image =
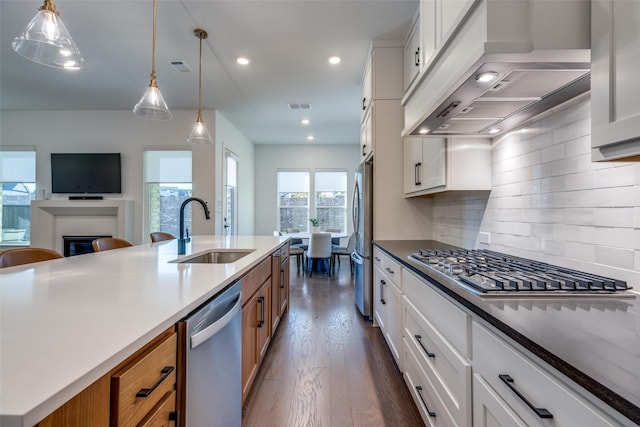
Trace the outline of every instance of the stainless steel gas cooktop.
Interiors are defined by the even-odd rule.
[[[482,296],[575,296],[603,296],[634,297],[633,293],[625,292],[632,288],[624,281],[570,269],[532,260],[508,255],[488,250],[462,250],[421,250],[410,255],[410,259],[432,271],[440,272],[452,280],[457,284]]]

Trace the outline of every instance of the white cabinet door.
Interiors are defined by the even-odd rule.
[[[404,189],[405,195],[413,193],[445,186],[446,182],[446,138],[405,138],[404,147]]]
[[[640,86],[636,83],[640,62],[640,28],[637,24],[640,20],[640,2],[636,1],[595,0],[591,1],[592,30],[591,50],[592,58],[591,93],[592,161],[623,158],[640,154]]]
[[[419,16],[410,29],[404,48],[404,90],[408,88],[419,73],[421,64],[420,41]]]
[[[420,54],[422,62],[422,67],[425,67],[431,60],[436,51],[436,46],[438,41],[436,23],[436,0],[420,0],[420,46],[421,50]]]
[[[365,72],[364,72],[361,90],[362,101],[361,108],[361,122],[364,122],[366,113],[369,106],[371,102],[373,94],[373,83],[372,64],[372,60],[371,56],[370,56],[365,68]]]
[[[374,315],[374,325],[379,326],[384,336],[387,329],[387,307],[386,303],[387,287],[388,284],[383,275],[376,266],[373,273],[373,293],[374,299],[373,303]]]
[[[360,143],[361,150],[360,151],[360,157],[361,161],[365,161],[373,151],[373,124],[372,120],[373,110],[374,106],[371,106],[366,113],[364,121],[361,128]]]
[[[474,427],[526,427],[526,425],[492,389],[479,375],[475,374],[473,380],[473,423]]]
[[[400,371],[403,372],[402,354],[403,336],[403,327],[402,323],[403,307],[403,297],[399,288],[392,283],[385,287],[386,292],[387,320],[385,338]]]

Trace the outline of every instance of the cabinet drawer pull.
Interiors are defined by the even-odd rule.
[[[420,386],[416,386],[415,388],[423,405],[425,408],[429,417],[433,417],[434,418],[436,417],[436,413],[429,410],[429,409],[422,395],[422,389],[424,389]]]
[[[285,270],[283,269],[281,269],[281,277],[280,288],[285,288],[285,282],[284,284],[285,276]]]
[[[386,267],[386,271],[391,274],[395,274],[394,270],[393,270],[388,267]]]
[[[415,63],[414,61],[415,66],[419,66],[420,62],[419,51],[420,53],[420,47],[418,47],[415,53]]]
[[[362,99],[362,109],[363,111],[366,110],[366,97]]]
[[[258,302],[260,303],[260,319],[257,326],[260,328],[264,325],[264,301],[265,297],[262,296],[258,298]]]
[[[429,352],[421,341],[422,337],[421,335],[416,334],[414,336],[423,350],[427,356],[431,358],[435,358],[436,357],[435,353]]]
[[[169,421],[173,421],[174,422],[176,427],[179,427],[180,412],[178,411],[173,411],[169,413]]]
[[[366,144],[363,144],[362,147],[362,156],[365,156],[366,154]]]
[[[377,262],[380,262],[382,260],[380,258],[376,256],[377,257],[374,257]]]
[[[386,283],[384,280],[380,280],[380,300],[383,305],[386,305],[386,302],[384,298],[384,290],[383,286],[387,284]]]
[[[514,384],[515,382],[511,376],[507,374],[499,374],[499,378],[529,407],[541,418],[548,419],[552,419],[553,415],[545,408],[538,408],[533,405],[524,395],[517,390]]]
[[[174,366],[165,366],[161,371],[161,376],[156,383],[155,383],[149,388],[142,388],[136,393],[136,397],[141,397],[145,398],[149,396],[174,370]]]

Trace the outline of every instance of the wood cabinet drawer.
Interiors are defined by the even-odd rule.
[[[271,258],[270,256],[265,259],[242,278],[242,285],[243,287],[242,292],[243,306],[255,293],[265,282],[271,276]]]
[[[456,306],[428,284],[424,279],[420,278],[403,267],[402,272],[402,280],[405,296],[418,310],[435,328],[441,335],[445,337],[462,356],[470,359],[470,326],[471,318],[468,314]]]
[[[418,358],[405,338],[403,341],[405,369],[404,374],[405,381],[426,425],[430,427],[459,427],[456,423],[435,391],[434,387],[421,367]]]
[[[417,361],[426,373],[443,403],[456,421],[458,426],[470,426],[472,413],[471,390],[471,364],[457,352],[441,334],[421,315],[413,304],[405,299],[404,304],[404,323],[405,327],[404,334],[407,345],[409,345],[416,356]]]
[[[286,244],[281,246],[279,250],[280,250],[280,256],[281,258],[288,257],[289,255],[289,249],[290,247],[288,243]]]
[[[618,425],[606,415],[566,386],[557,378],[504,340],[477,323],[473,322],[472,330],[473,338],[474,372],[482,377],[488,384],[518,415],[528,426],[572,426],[591,427],[614,426]],[[552,419],[542,418],[526,403],[525,399],[538,409],[538,413],[545,409],[552,415]]]
[[[162,398],[145,418],[139,423],[137,427],[172,427],[175,425],[172,417],[176,415],[174,413],[176,405],[176,391],[166,392]]]
[[[135,426],[161,401],[165,394],[174,390],[176,379],[176,368],[177,334],[173,332],[162,336],[134,356],[112,375],[112,404],[112,426]]]

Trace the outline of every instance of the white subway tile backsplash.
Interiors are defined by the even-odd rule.
[[[545,163],[554,161],[565,158],[565,143],[560,143],[562,144],[553,145],[547,148],[540,150],[540,162]]]
[[[571,157],[586,154],[590,154],[591,150],[591,142],[590,135],[587,135],[565,142],[565,152],[567,157]]]
[[[581,137],[590,134],[590,119],[584,119],[576,122],[571,123],[567,125],[554,130],[553,133],[553,143],[556,144],[561,143]]]
[[[566,158],[558,160],[552,162],[552,176],[565,175],[580,172],[580,157],[575,157]]]
[[[589,189],[593,189],[595,185],[595,171],[586,171],[573,174],[565,175],[565,188],[567,191]]]
[[[468,247],[481,247],[607,275],[640,283],[640,163],[591,162],[590,145],[590,102],[586,100],[565,110],[552,112],[540,120],[493,142],[492,153],[492,189],[491,193],[464,192],[451,192],[433,196],[432,208],[434,230],[444,226],[449,235],[435,238],[453,244]],[[479,230],[492,232],[490,245],[479,245],[478,236]]]
[[[587,225],[594,225],[594,208],[569,208],[564,210],[565,215],[564,220],[564,224]]]
[[[564,257],[571,259],[576,259],[581,260],[587,262],[595,262],[596,256],[596,246],[594,245],[580,243],[574,242],[567,242],[565,245],[565,252]]]
[[[602,264],[625,269],[634,269],[634,251],[631,249],[627,249],[599,246],[596,249],[596,262]]]
[[[593,208],[593,222],[599,226],[618,227],[623,227],[632,228],[634,220],[634,208]],[[640,242],[638,242],[639,246]]]
[[[636,177],[635,176],[635,165],[625,165],[627,166],[611,167],[613,168],[602,169],[595,172],[595,184],[596,188],[604,188],[624,186],[630,186],[635,184]]]

